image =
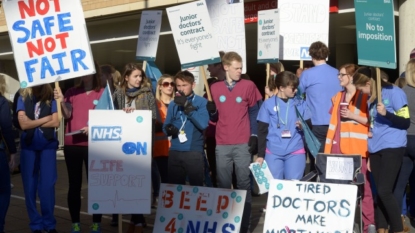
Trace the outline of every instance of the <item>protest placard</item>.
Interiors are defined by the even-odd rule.
[[[125,214],[138,213],[150,214],[151,210],[151,173],[152,139],[151,132],[152,118],[151,111],[147,110],[136,110],[132,113],[126,113],[121,110],[89,110],[89,126],[88,153],[89,157],[88,166],[89,175],[88,184],[88,213],[121,213]]]
[[[274,9],[270,10],[258,11],[258,46],[257,57],[258,63],[274,63],[278,62],[279,52],[279,35],[280,37],[279,28],[279,14],[278,9]]]
[[[154,226],[153,232],[161,233],[166,232],[172,233],[179,232],[223,232],[236,233],[240,231],[240,226],[245,202],[246,190],[233,190],[202,187],[179,185],[165,184],[161,184],[158,206]]]
[[[281,180],[271,180],[267,203],[267,207],[263,232],[308,233],[328,232],[349,233],[353,232],[357,192],[357,186],[353,185],[335,184],[294,181]]]
[[[182,68],[194,67],[204,65],[220,62],[220,59],[216,44],[212,32],[212,27],[205,1],[197,1],[172,7],[166,9],[178,53]]]
[[[268,192],[270,186],[270,182],[273,178],[273,177],[265,160],[264,160],[262,164],[262,166],[258,163],[257,162],[253,163],[251,163],[249,167],[258,186],[259,190],[258,194],[262,194]]]
[[[140,25],[139,30],[139,35],[137,44],[136,59],[146,61],[155,61],[158,45],[159,38],[162,19],[162,11],[143,11],[141,15]]]
[[[7,24],[21,87],[23,88],[78,77],[95,73],[95,69],[86,28],[81,1],[77,0],[68,1],[62,0],[25,0],[23,1],[11,0],[9,1],[3,1]]]
[[[208,7],[209,13],[213,28],[213,34],[216,41],[217,46],[218,50],[216,52],[222,51],[227,52],[232,51],[236,52],[241,56],[243,61],[242,65],[243,65],[242,73],[246,73],[247,68],[246,65],[246,41],[245,37],[244,10],[244,3],[242,0],[232,4],[228,4],[226,0],[210,0],[206,2]]]
[[[355,8],[356,32],[358,55],[358,64],[362,65],[387,68],[396,69],[397,65],[396,54],[395,25],[395,21],[393,1],[387,0],[381,2],[376,0],[366,0],[364,1],[354,0]]]
[[[329,15],[329,0],[278,0],[278,7],[280,15],[280,33],[281,37],[280,44],[280,53],[279,60],[312,60],[308,53],[309,47],[313,42],[320,41],[328,45]]]

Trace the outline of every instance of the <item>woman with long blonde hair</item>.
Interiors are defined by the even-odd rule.
[[[14,169],[15,163],[16,147],[13,134],[12,127],[12,122],[8,100],[4,96],[6,90],[6,86],[5,77],[2,75],[0,75],[0,126],[1,130],[0,157],[0,232],[4,232],[5,219],[9,205],[10,201],[11,194],[11,190],[10,171]],[[10,154],[10,158],[8,158],[8,154]]]
[[[367,163],[368,170],[372,172],[377,191],[377,204],[375,210],[375,222],[378,233],[383,233],[388,232],[388,227],[390,226],[389,232],[403,232],[403,228],[400,207],[393,193],[393,191],[401,166],[407,143],[407,130],[410,125],[410,117],[407,98],[404,92],[399,88],[381,79],[381,100],[377,99],[377,89],[376,70],[372,67],[361,67],[353,74],[353,82],[357,89],[370,96],[368,100],[369,118],[368,125],[369,123],[368,145],[369,159]]]
[[[162,130],[162,127],[167,115],[168,106],[174,97],[175,85],[172,75],[164,74],[159,79],[157,83],[156,94],[156,99],[158,112],[157,116],[156,125],[156,140],[155,140],[153,156],[160,174],[162,184],[168,182],[168,151],[170,146],[170,142]]]
[[[22,130],[21,140],[21,172],[26,202],[26,206],[30,221],[30,227],[33,233],[40,233],[44,230],[50,233],[56,233],[56,220],[54,216],[55,194],[55,183],[57,178],[56,157],[56,151],[58,147],[58,142],[55,130],[60,124],[57,111],[57,105],[54,96],[53,90],[50,84],[41,85],[23,89],[17,104],[18,120]],[[41,213],[37,211],[36,194],[39,195],[41,205]]]

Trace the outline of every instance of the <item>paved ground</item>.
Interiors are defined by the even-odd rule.
[[[29,220],[26,211],[24,200],[24,196],[21,179],[20,175],[12,175],[12,181],[13,185],[11,203],[6,220],[6,233],[30,233],[29,225]],[[58,153],[58,180],[56,186],[56,201],[55,214],[57,221],[57,229],[59,233],[70,233],[70,227],[71,223],[66,201],[68,185],[67,172],[61,153]],[[253,197],[252,218],[252,233],[262,233],[265,216],[266,215],[260,211],[265,205],[267,196],[263,195],[258,197]],[[85,179],[82,189],[82,196],[85,197],[82,206],[81,221],[83,232],[87,233],[92,220],[91,216],[87,214],[86,202],[87,192],[87,184]],[[111,216],[107,215],[103,217],[102,223],[103,233],[118,233],[118,228],[110,226]],[[155,215],[155,210],[152,209],[152,215],[145,215],[148,226],[143,232],[147,233],[153,232],[153,226]],[[123,231],[124,233],[128,223],[129,217],[128,215],[124,215]],[[411,233],[415,233],[415,230],[412,226],[415,226],[415,222],[412,222],[411,231]],[[405,222],[409,223],[408,218]]]
[[[27,214],[24,199],[24,194],[20,175],[12,175],[12,182],[13,185],[11,202],[6,219],[6,233],[30,233],[29,225],[29,220]],[[71,222],[66,200],[68,187],[68,181],[66,167],[63,159],[58,152],[58,161],[57,165],[58,171],[58,180],[56,184],[56,199],[55,214],[57,222],[57,229],[59,233],[70,233]],[[266,200],[266,196],[262,196],[253,198],[253,210],[252,233],[258,233],[262,232],[265,215],[260,210],[265,206]],[[87,200],[87,183],[84,177],[84,181],[82,189],[83,203],[82,202],[81,216],[82,232],[86,233],[89,232],[89,227],[92,221],[92,216],[87,214],[87,208],[86,204]],[[103,217],[102,224],[103,232],[108,233],[114,233],[118,232],[118,228],[110,226],[111,216],[107,215]],[[153,232],[153,225],[156,211],[152,209],[152,215],[145,215],[148,226],[143,232],[147,233]],[[130,215],[124,215],[123,233],[125,232]]]

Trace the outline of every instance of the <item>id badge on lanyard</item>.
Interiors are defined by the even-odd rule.
[[[292,137],[291,133],[289,129],[287,129],[288,125],[288,115],[290,102],[288,99],[286,111],[285,123],[280,117],[280,113],[279,115],[280,109],[279,105],[277,101],[278,98],[276,96],[276,108],[278,121],[277,126],[277,128],[280,128],[280,121],[285,127],[285,129],[281,131],[281,137],[284,138],[290,138]]]

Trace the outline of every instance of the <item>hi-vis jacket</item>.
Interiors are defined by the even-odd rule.
[[[325,146],[324,153],[331,153],[332,145],[335,143],[339,143],[333,140],[336,132],[336,128],[340,127],[340,150],[342,154],[360,154],[363,158],[367,157],[368,153],[367,139],[368,139],[369,126],[361,124],[356,121],[349,119],[344,119],[342,118],[340,122],[337,121],[341,118],[338,116],[340,104],[345,93],[346,92],[338,92],[332,99],[333,106],[332,109],[332,113],[330,121],[329,128],[326,138],[326,142]],[[357,90],[354,97],[350,101],[348,108],[350,112],[363,117],[368,118],[368,110],[367,103],[368,95],[361,92],[362,91]]]
[[[164,156],[168,156],[168,154],[170,146],[170,142],[164,132],[156,132],[154,145],[153,152],[153,157]],[[167,108],[165,104],[158,100],[157,101],[157,123],[162,124],[163,124],[166,118],[167,114]]]

